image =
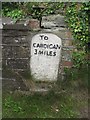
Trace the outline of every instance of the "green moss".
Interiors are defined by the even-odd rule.
[[[57,81],[57,86],[53,86],[55,87],[49,92],[47,94],[35,93],[31,95],[25,96],[27,95],[22,95],[19,93],[17,93],[17,94],[13,92],[13,94],[3,92],[3,117],[6,118],[43,118],[74,118],[79,116],[82,109],[86,108],[87,104],[86,99],[87,101],[86,94],[87,84],[85,84],[88,78],[87,73],[88,75],[88,71],[87,67],[84,67],[81,69],[80,70],[71,68],[72,69],[66,69],[65,71],[67,75],[66,79],[63,81],[61,82],[60,80],[60,85]],[[24,73],[27,78],[27,73],[27,71],[26,74]],[[76,83],[78,83],[78,86],[76,86]],[[29,72],[28,74],[30,74],[30,72],[28,71]],[[83,94],[84,91],[84,96]],[[82,105],[81,103],[82,100]]]
[[[9,93],[3,101],[3,117],[10,118],[21,118],[19,117],[26,118],[58,118],[62,117],[67,118],[67,117],[71,118],[76,116],[76,111],[74,111],[74,105],[73,101],[74,102],[72,98],[70,96],[69,98],[64,94],[59,96],[54,94],[54,92],[51,92],[47,94],[48,95],[43,96],[40,94],[36,94],[29,96],[23,96],[19,94],[15,95],[16,94],[10,95]]]

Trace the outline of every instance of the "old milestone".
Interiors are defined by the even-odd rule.
[[[61,38],[60,38],[57,36],[53,34],[49,33],[40,33],[42,34],[38,34],[33,37],[31,43],[31,55],[30,64],[31,74],[35,80],[42,81],[56,81],[58,76],[59,62],[60,64],[61,56],[61,49],[62,45]]]

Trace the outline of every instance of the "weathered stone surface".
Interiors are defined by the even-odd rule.
[[[70,39],[66,40],[63,42],[64,47],[65,46],[72,46],[73,43],[72,40],[68,40]]]
[[[2,23],[3,25],[7,24],[11,25],[9,24],[14,24],[16,22],[12,21],[14,20],[8,17],[3,17],[2,19]]]
[[[30,27],[26,26],[23,24],[5,24],[4,26],[3,24],[3,29],[8,30],[30,30]]]
[[[2,43],[5,44],[10,44],[8,45],[13,44],[12,47],[15,43],[15,45],[18,44],[16,45],[21,44],[27,44],[26,36],[3,36],[2,39]]]
[[[23,69],[21,70],[26,69],[30,68],[29,67],[29,59],[28,58],[26,59],[8,59],[4,61],[6,61],[6,65],[8,68],[15,69]]]
[[[3,76],[2,81],[2,89],[3,91],[10,90],[8,91],[22,90],[22,91],[25,90],[27,91],[28,89],[24,83],[22,77],[18,74],[16,73],[18,72],[14,73],[16,72],[11,70],[5,69],[4,69],[2,73],[2,78]]]
[[[3,30],[2,35],[2,51],[3,65],[6,65],[8,68],[21,70],[22,69],[28,69],[30,58],[30,52],[29,48],[30,50],[29,45],[30,47],[28,40],[27,42],[26,36],[28,33],[28,31],[25,31],[21,30],[23,31],[16,30],[18,31],[14,30]]]
[[[57,15],[52,15],[45,17],[47,16],[43,17],[42,25],[44,26],[44,28],[48,28],[59,27],[66,27],[64,16],[63,16],[59,14]]]
[[[69,50],[65,50],[67,51],[63,51],[62,60],[67,61],[71,61],[72,59],[72,52]]]
[[[36,19],[31,19],[30,21],[29,19],[28,25],[30,28],[30,29],[34,30],[34,29],[38,30],[36,29],[40,29],[40,24],[38,20]]]
[[[3,27],[2,23],[2,19],[0,17],[0,29],[4,28]]]
[[[3,29],[2,32],[2,37],[20,37],[21,35],[21,37],[29,35],[28,34],[28,30],[24,29],[25,30],[21,29],[23,30],[18,30],[18,28],[16,29],[11,30],[13,29],[10,30],[9,27],[11,26],[8,26],[8,29]],[[2,42],[3,42],[3,41],[2,40]]]
[[[73,64],[71,61],[63,61],[62,63],[63,67],[71,68]]]
[[[50,21],[49,22],[45,21],[42,23],[42,26],[44,26],[44,28],[48,28],[57,27],[57,26],[54,22]]]
[[[61,51],[62,43],[61,39],[57,36],[53,34],[47,33],[41,33],[43,34],[39,34],[35,35],[32,39],[31,48],[31,58],[30,63],[31,73],[33,77],[37,80],[46,81],[56,81],[58,76],[58,70],[59,64],[61,57]]]

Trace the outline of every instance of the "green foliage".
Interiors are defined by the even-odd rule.
[[[65,75],[65,79],[63,83],[65,87],[66,86],[71,87],[71,85],[74,89],[75,85],[74,87],[75,84],[73,83],[78,83],[76,85],[78,86],[79,84],[79,87],[88,88],[88,81],[89,83],[88,78],[89,80],[88,75],[89,71],[88,70],[88,66],[86,65],[82,65],[84,66],[80,69],[74,68],[66,68],[64,69]]]
[[[59,10],[62,6],[64,4],[60,3],[54,3],[56,2],[52,3],[54,2],[50,3],[47,3],[46,8],[44,12],[44,15],[55,14],[56,14],[56,10]]]
[[[16,114],[19,113],[23,113],[21,106],[20,108],[20,103],[18,101],[18,103],[12,100],[11,96],[10,96],[6,99],[5,100],[5,108],[11,110],[8,112],[15,112]]]
[[[73,52],[73,56],[72,54],[73,57],[74,67],[81,68],[83,64],[84,66],[85,62],[87,65],[87,60],[84,58],[86,58],[86,54],[85,51],[79,51],[77,52]]]
[[[23,14],[21,10],[20,10],[14,9],[16,10],[13,10],[9,12],[7,12],[7,17],[10,17],[14,19],[19,19],[23,17]]]
[[[88,32],[89,34],[88,27],[89,27],[88,20],[88,15],[86,10],[89,10],[90,8],[90,1],[88,4],[86,3],[81,4],[73,3],[67,8],[66,13],[67,20],[68,24],[72,31],[75,39],[76,39],[76,43],[78,44],[76,44],[78,49],[82,49],[86,47],[86,44],[88,44],[89,40]]]
[[[2,3],[2,16],[9,17],[10,17],[17,20],[18,19],[20,19],[24,17],[24,13],[23,12],[20,8],[20,4],[18,3],[12,3],[14,2],[10,3],[8,2],[6,3]]]
[[[89,41],[89,19],[90,13],[87,11],[90,11],[90,2],[86,3],[70,3],[66,9],[66,21],[68,24],[69,28],[71,28],[71,30],[75,39],[75,43],[77,47],[77,52],[74,52],[73,55],[73,59],[74,67],[80,68],[82,65],[86,63],[87,64],[86,60],[87,62],[87,59],[86,59],[88,48],[87,48]]]
[[[20,2],[15,3],[11,3],[7,2],[8,3],[3,3],[2,6],[2,12],[3,14],[1,15],[11,17],[15,19],[20,19],[20,18],[28,16],[29,17],[40,19],[41,16],[44,15],[54,14],[56,10],[57,10],[63,5],[60,3],[46,3],[34,2],[36,3],[32,2],[27,2],[23,3],[25,2],[19,3]],[[37,7],[39,7],[42,6],[45,8],[41,10]],[[35,8],[36,6],[37,8]]]
[[[75,100],[70,96],[68,98],[68,95],[64,93],[65,94],[57,95],[55,93],[51,92],[50,93],[46,95],[42,95],[37,93],[33,95],[28,96],[22,95],[18,93],[17,94],[13,94],[5,95],[5,99],[3,99],[3,118],[61,118],[63,117],[68,118],[66,117],[70,118],[78,116],[77,115],[77,113],[74,108],[75,108],[74,104]]]

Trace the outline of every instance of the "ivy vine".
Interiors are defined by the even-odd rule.
[[[90,43],[89,38],[90,38],[89,35],[89,21],[90,13],[87,11],[90,11],[90,2],[86,3],[70,3],[66,8],[66,21],[68,24],[68,25],[72,32],[75,40],[75,46],[77,46],[77,51],[73,52],[73,56],[72,54],[73,57],[74,67],[80,68],[82,65],[90,63],[89,62],[87,58],[89,49],[88,48],[88,44]]]

